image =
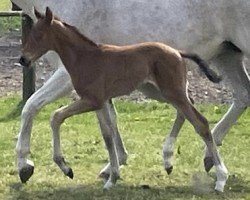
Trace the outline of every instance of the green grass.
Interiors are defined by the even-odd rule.
[[[203,144],[189,123],[185,123],[175,148],[174,167],[173,173],[168,177],[162,166],[162,143],[174,120],[175,112],[170,106],[153,102],[136,104],[129,102],[117,101],[116,105],[119,115],[119,127],[126,146],[129,152],[128,165],[121,169],[121,180],[117,183],[116,187],[109,191],[102,191],[103,183],[96,176],[107,161],[107,156],[94,113],[90,113],[70,118],[62,125],[61,134],[63,151],[67,160],[74,171],[75,177],[73,181],[64,176],[51,159],[51,132],[49,126],[49,119],[52,111],[61,106],[67,104],[70,100],[64,99],[50,105],[43,109],[37,117],[34,123],[31,141],[31,153],[30,157],[35,163],[35,171],[33,176],[27,184],[21,184],[16,171],[15,160],[15,143],[20,124],[20,119],[10,119],[0,123],[0,199],[58,199],[62,200],[79,199],[128,199],[141,200],[148,199],[152,200],[167,199],[250,199],[250,174],[249,167],[250,137],[249,133],[250,115],[249,109],[245,112],[226,138],[220,151],[230,172],[230,176],[224,194],[217,194],[211,190],[214,186],[214,170],[209,175],[205,175],[202,162],[203,152]],[[211,121],[211,128],[227,110],[227,106],[220,106],[208,105],[206,106],[198,106],[200,111]],[[21,100],[16,97],[4,97],[0,99],[1,116],[6,114]],[[143,185],[149,186],[149,189],[144,189]]]
[[[10,0],[0,0],[0,11],[6,11],[11,10],[11,4]]]
[[[21,26],[21,18],[19,17],[0,17],[0,36],[1,36],[11,31],[15,30],[19,30]],[[10,11],[11,9],[11,4],[10,0],[0,0],[0,12],[3,11]]]

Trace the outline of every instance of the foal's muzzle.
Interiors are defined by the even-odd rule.
[[[20,60],[19,58],[19,62],[22,66],[26,67],[29,67],[31,63],[32,62],[23,56],[21,56]]]

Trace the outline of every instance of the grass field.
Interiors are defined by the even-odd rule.
[[[11,4],[10,0],[0,0],[0,11],[6,11],[11,10]]]
[[[107,156],[94,113],[89,113],[68,119],[62,126],[61,134],[63,151],[67,160],[74,171],[75,177],[73,181],[62,174],[58,167],[52,162],[51,147],[51,134],[49,124],[50,115],[53,110],[70,101],[65,99],[47,106],[42,110],[35,120],[32,135],[30,158],[35,162],[35,171],[33,176],[27,184],[20,184],[15,164],[15,145],[21,119],[6,119],[0,123],[0,199],[58,199],[62,200],[79,199],[124,199],[133,200],[148,199],[153,200],[166,199],[250,199],[250,173],[249,169],[250,135],[250,110],[244,113],[239,121],[230,131],[220,151],[230,172],[230,176],[224,194],[216,194],[213,190],[215,176],[213,170],[208,176],[204,171],[202,162],[203,152],[203,144],[189,123],[185,123],[175,148],[174,171],[169,177],[163,169],[161,153],[163,141],[173,122],[176,113],[171,107],[157,103],[142,103],[138,104],[119,101],[115,103],[119,114],[119,127],[129,154],[128,165],[121,169],[121,178],[116,187],[110,191],[102,191],[103,182],[96,177],[107,161]],[[198,106],[200,111],[209,119],[212,127],[225,112],[228,106],[220,106],[209,105],[205,106]],[[0,99],[1,117],[5,116],[20,100],[16,97],[4,97]]]
[[[0,36],[1,36],[8,32],[13,31],[19,30],[21,26],[21,21],[20,17],[0,17]],[[10,0],[0,0],[0,12],[3,11],[10,11],[11,9],[11,5]]]

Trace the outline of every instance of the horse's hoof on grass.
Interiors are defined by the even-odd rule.
[[[110,190],[114,185],[110,180],[108,181],[107,181],[103,188],[104,191]]]
[[[215,190],[217,194],[221,194],[225,191],[224,190],[225,183],[218,183],[216,182]]]
[[[214,165],[212,157],[205,157],[204,160],[204,165],[206,172],[209,172],[212,168]]]
[[[73,179],[74,175],[73,171],[70,167],[69,170],[67,174],[65,175],[67,176],[72,179]]]
[[[30,162],[25,165],[27,166],[24,166],[21,170],[20,168],[19,175],[20,179],[22,183],[26,183],[33,174],[34,172],[34,164],[31,160]]]
[[[103,179],[105,181],[103,182],[107,182],[109,178],[110,174],[107,173],[103,171],[104,172],[102,172],[99,174],[99,178]]]
[[[168,175],[170,175],[171,174],[173,170],[173,166],[169,167],[164,169],[166,170]]]
[[[215,193],[218,195],[221,195],[225,192],[223,190],[219,190],[215,189]]]

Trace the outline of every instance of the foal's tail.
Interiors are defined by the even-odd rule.
[[[192,53],[187,53],[179,51],[180,55],[184,58],[186,58],[190,59],[196,63],[205,74],[209,80],[215,83],[219,83],[222,79],[220,75],[219,77],[213,70],[209,68],[209,65],[196,54]]]

